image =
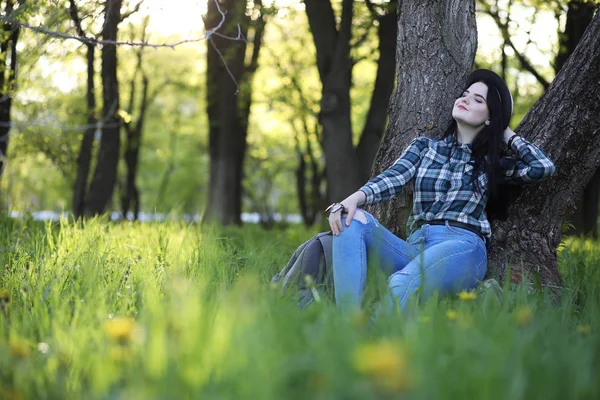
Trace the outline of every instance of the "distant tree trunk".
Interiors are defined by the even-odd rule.
[[[117,171],[120,153],[120,137],[121,119],[118,115],[119,109],[119,89],[117,75],[117,45],[105,43],[102,47],[102,70],[101,74],[103,87],[103,111],[102,134],[97,162],[94,174],[85,203],[85,215],[90,216],[103,213],[111,199],[117,178]],[[121,12],[122,0],[106,0],[105,20],[103,25],[102,38],[107,41],[116,41],[117,37],[118,26],[121,20]]]
[[[77,160],[77,172],[73,190],[72,209],[76,219],[83,217],[85,208],[85,197],[87,192],[88,180],[92,156],[92,150],[94,137],[97,127],[95,89],[95,70],[94,66],[95,56],[95,45],[92,43],[86,43],[87,73],[87,83],[86,96],[87,112],[88,116],[87,121],[87,125],[81,140],[80,148]],[[78,34],[82,37],[87,37],[82,28],[78,8],[74,0],[70,0],[70,5],[69,9],[71,18],[75,24]]]
[[[139,47],[136,51],[137,64],[130,83],[130,89],[129,104],[126,111],[128,115],[128,119],[124,125],[126,133],[126,137],[124,157],[126,170],[124,189],[121,198],[121,202],[123,217],[127,218],[128,211],[132,211],[133,219],[137,221],[140,210],[140,201],[139,190],[136,182],[139,160],[139,156],[145,119],[149,101],[148,92],[149,84],[149,80],[144,70],[143,60],[144,52],[144,47]],[[134,121],[134,110],[136,106],[136,93],[138,89],[137,83],[139,74],[141,74],[142,90],[142,94],[137,115],[137,120]],[[147,31],[147,27],[149,22],[149,18],[145,18],[142,25],[141,43],[148,42]]]
[[[568,58],[575,49],[578,43],[584,34],[585,30],[592,20],[594,15],[595,6],[593,2],[582,0],[571,0],[568,4],[565,29],[564,32],[559,32],[559,52],[556,58],[555,65],[555,69],[557,73],[559,72]],[[579,234],[592,235],[595,239],[597,236],[597,226],[600,186],[600,168],[593,176],[575,203],[575,208],[572,216],[568,218],[572,221],[575,229],[574,233]]]
[[[600,77],[600,12],[596,14],[575,50],[564,65],[548,89],[534,105],[517,129],[517,133],[536,143],[547,153],[557,166],[557,175],[547,181],[526,189],[509,211],[510,219],[505,222],[494,224],[493,229],[495,240],[490,256],[490,276],[503,277],[507,263],[513,267],[513,280],[520,281],[522,269],[528,276],[538,271],[544,285],[559,287],[562,281],[558,272],[556,249],[560,240],[562,223],[576,197],[580,193],[599,167],[600,153],[600,118],[600,100],[598,96]]]
[[[460,93],[465,80],[472,67],[477,45],[477,38],[474,0],[430,0],[426,1],[410,0],[400,0],[398,6],[398,33],[396,53],[397,64],[396,75],[396,89],[391,99],[390,106],[389,124],[374,163],[373,174],[377,174],[390,167],[411,140],[419,135],[440,136],[451,121],[451,111],[454,100]],[[402,194],[392,201],[368,207],[391,231],[401,237],[405,237],[405,224],[411,209],[412,189],[408,188]]]
[[[224,225],[241,223],[241,209],[243,166],[247,145],[246,140],[252,91],[252,78],[258,66],[258,57],[261,46],[265,23],[264,10],[260,1],[254,1],[254,5],[259,14],[259,18],[251,19],[246,15],[246,1],[226,0],[218,4],[225,13],[223,17],[214,2],[208,2],[208,9],[205,19],[206,30],[215,29],[224,17],[226,19],[219,31],[219,35],[212,35],[209,40],[207,55],[207,110],[209,121],[209,138],[210,176],[208,204],[202,222],[217,222]],[[253,27],[252,52],[249,65],[245,64],[247,42],[243,40],[231,40],[241,33],[245,39]]]
[[[353,12],[353,0],[343,0],[341,19],[338,30],[333,8],[329,0],[305,0],[306,10],[317,54],[317,65],[322,85],[321,111],[319,117],[323,130],[322,138],[327,168],[326,173],[328,185],[328,195],[331,200],[339,201],[357,189],[361,183],[358,167],[358,158],[353,144],[352,136],[350,92],[352,62],[350,56],[350,46]]]
[[[122,198],[122,211],[124,218],[127,218],[127,212],[132,211],[134,220],[138,219],[140,208],[139,190],[137,186],[136,181],[139,159],[139,155],[142,138],[143,128],[148,102],[148,78],[144,75],[142,79],[142,96],[139,113],[137,120],[134,124],[130,122],[125,124],[126,136],[125,151],[126,179],[124,192]],[[132,93],[135,89],[135,84],[132,83]]]
[[[5,166],[8,146],[11,121],[11,113],[12,101],[14,96],[17,71],[17,47],[20,30],[18,25],[7,22],[3,22],[3,34],[0,40],[0,55],[3,59],[0,63],[0,178],[2,174]],[[5,9],[1,11],[3,16],[11,16],[15,3],[9,0],[5,2]]]
[[[379,58],[377,62],[377,70],[374,87],[366,120],[356,151],[358,159],[360,179],[362,183],[366,182],[370,177],[372,167],[383,136],[385,131],[387,121],[388,107],[394,86],[396,62],[396,43],[398,31],[397,10],[397,0],[389,2],[389,8],[386,13],[376,18],[378,22]]]

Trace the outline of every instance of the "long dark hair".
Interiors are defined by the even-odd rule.
[[[502,108],[499,95],[496,88],[490,82],[482,81],[488,88],[486,100],[490,116],[489,123],[476,136],[472,144],[472,157],[474,164],[472,181],[476,189],[480,191],[478,177],[483,170],[487,176],[489,197],[486,207],[487,220],[506,220],[508,216],[508,208],[521,191],[519,186],[506,184],[502,177],[503,173],[500,167],[500,158],[511,157],[503,142],[503,134],[505,123],[502,117]],[[453,136],[456,142],[457,128],[457,121],[453,118],[443,137]],[[512,158],[511,162],[517,162]]]

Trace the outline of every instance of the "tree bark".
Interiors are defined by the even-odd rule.
[[[566,23],[564,32],[559,32],[559,52],[556,58],[555,65],[555,70],[558,73],[579,42],[594,15],[595,5],[591,2],[579,0],[571,0],[568,4],[566,19]],[[597,226],[600,184],[600,168],[593,176],[581,195],[575,203],[575,208],[572,216],[569,217],[573,224],[575,234],[579,234],[590,235],[595,238],[597,237]]]
[[[3,55],[3,60],[0,64],[0,178],[2,175],[6,162],[10,128],[11,124],[11,115],[12,101],[14,96],[17,71],[17,46],[20,30],[18,25],[8,22],[4,22],[2,30],[4,34],[0,46],[0,55]],[[7,0],[2,15],[11,16],[14,8],[14,2],[11,0]]]
[[[330,0],[305,0],[306,10],[317,53],[317,65],[322,85],[321,111],[319,117],[323,130],[323,148],[327,165],[326,174],[328,185],[328,197],[333,201],[338,201],[346,197],[358,188],[361,182],[358,166],[358,159],[352,140],[352,136],[350,92],[352,63],[350,57],[350,46],[353,11],[353,0],[343,0],[342,7],[342,12],[339,31],[336,27],[335,17]]]
[[[557,174],[541,184],[526,188],[509,210],[510,219],[493,224],[494,240],[489,259],[488,275],[496,278],[503,277],[509,264],[512,268],[512,279],[517,282],[523,278],[522,271],[529,277],[538,272],[543,284],[549,287],[560,287],[561,279],[558,271],[556,249],[560,240],[562,223],[575,199],[599,167],[600,159],[600,135],[596,135],[600,128],[600,88],[598,83],[600,79],[600,12],[596,14],[577,47],[547,90],[534,105],[515,131],[544,149],[557,167]]]
[[[210,36],[207,54],[207,112],[209,120],[209,138],[210,176],[208,204],[202,222],[217,222],[224,225],[241,223],[241,210],[243,163],[247,146],[246,140],[252,91],[252,77],[258,65],[258,57],[261,46],[265,21],[261,1],[253,2],[261,15],[253,21],[245,15],[246,2],[226,0],[218,4],[227,13],[223,16],[219,11],[215,2],[209,2],[205,22],[206,30],[215,29],[224,17],[225,21],[219,31],[220,35]],[[244,37],[248,37],[249,27],[253,28],[252,54],[249,65],[245,64],[247,45],[246,41],[229,39],[222,36],[237,37],[239,31]]]
[[[76,219],[83,217],[85,208],[85,197],[87,192],[88,180],[92,156],[92,149],[97,126],[95,90],[95,70],[94,66],[95,56],[95,45],[89,42],[86,46],[87,74],[87,80],[86,99],[88,119],[87,120],[87,125],[82,137],[77,162],[77,169],[76,178],[73,189],[72,207],[73,213]],[[69,9],[71,18],[75,24],[78,34],[82,37],[86,37],[81,24],[78,8],[74,0],[70,0],[70,5]]]
[[[391,99],[390,106],[389,124],[382,142],[373,167],[374,176],[391,166],[411,140],[419,135],[440,136],[451,121],[451,109],[455,98],[459,95],[465,80],[472,67],[477,45],[477,38],[474,0],[430,0],[426,1],[408,0],[400,0],[398,6],[398,21],[396,89]],[[392,232],[401,237],[405,236],[405,224],[411,209],[412,188],[407,188],[402,194],[392,201],[368,207]]]
[[[120,153],[120,137],[121,119],[118,115],[119,109],[119,88],[117,74],[117,47],[113,44],[103,44],[101,53],[102,63],[101,75],[103,87],[103,111],[102,132],[97,163],[94,174],[85,203],[85,215],[90,216],[103,213],[111,199],[117,178],[117,172]],[[107,41],[116,41],[117,37],[118,26],[121,20],[121,12],[122,0],[106,0],[105,19],[102,34],[103,39]]]

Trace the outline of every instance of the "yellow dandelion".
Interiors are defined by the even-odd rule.
[[[0,303],[5,304],[9,304],[11,300],[11,296],[9,291],[6,289],[0,289]]]
[[[524,327],[530,325],[531,322],[533,317],[533,312],[531,308],[532,307],[526,306],[525,307],[519,308],[516,312],[516,319],[517,323],[520,327]]]
[[[582,324],[577,327],[577,332],[582,335],[585,336],[589,334],[590,334],[591,330],[590,326],[587,324]]]
[[[448,310],[446,314],[447,318],[450,320],[456,320],[457,316],[457,312],[453,310]]]
[[[132,339],[134,332],[136,328],[136,324],[134,320],[130,318],[126,317],[119,317],[107,320],[104,324],[104,329],[107,336],[114,340],[118,342],[123,343],[127,342]]]
[[[19,338],[15,339],[9,340],[9,350],[12,356],[19,358],[25,358],[30,355],[32,347],[29,342]]]
[[[472,291],[468,292],[469,291],[461,291],[458,295],[459,299],[465,301],[471,301],[476,299],[477,297],[476,293]]]
[[[391,392],[399,392],[407,388],[410,384],[406,354],[402,346],[398,342],[390,340],[384,340],[377,342],[364,344],[357,348],[354,353],[353,362],[354,367],[357,372],[371,379],[375,386],[383,390]]]

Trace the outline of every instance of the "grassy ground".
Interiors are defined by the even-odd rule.
[[[412,399],[559,399],[600,398],[600,247],[592,241],[568,240],[560,250],[560,266],[565,286],[560,304],[541,293],[527,294],[526,287],[506,288],[500,293],[489,290],[453,299],[432,299],[424,304],[410,304],[406,313],[378,319],[372,326],[364,313],[343,318],[328,299],[299,311],[292,300],[281,298],[280,291],[269,284],[270,277],[285,264],[296,246],[312,234],[299,228],[266,232],[252,225],[241,229],[211,230],[185,224],[111,224],[93,220],[83,227],[65,223],[55,225],[5,219],[0,222],[0,399],[353,399],[402,397]]]

